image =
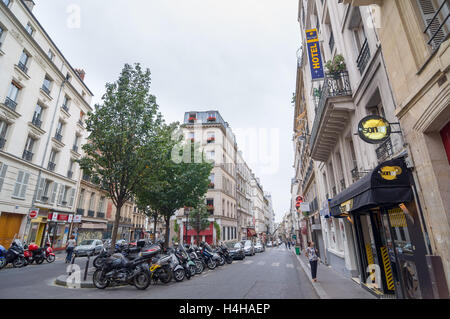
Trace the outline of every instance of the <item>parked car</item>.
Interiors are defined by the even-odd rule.
[[[257,242],[254,247],[255,247],[255,252],[260,253],[265,251],[265,247],[264,246],[261,242]]]
[[[227,242],[226,245],[229,251],[230,256],[234,259],[238,259],[242,260],[245,259],[245,255],[244,248],[243,244],[240,242]]]
[[[89,240],[84,240],[78,245],[74,248],[74,253],[76,257],[91,255],[96,255],[100,253],[102,251],[103,245],[102,241],[97,239],[91,239]]]
[[[244,251],[245,255],[251,255],[251,256],[255,255],[255,250],[253,242],[250,240],[244,240],[246,241],[242,241],[242,243],[244,247]]]

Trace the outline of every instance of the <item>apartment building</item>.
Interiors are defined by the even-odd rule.
[[[238,240],[246,239],[253,236],[254,232],[253,218],[252,214],[251,189],[250,185],[251,177],[251,171],[244,159],[241,151],[238,151],[236,161],[236,192],[237,208],[238,220],[237,218],[238,226]]]
[[[252,193],[251,201],[252,199],[252,207],[255,229],[255,231],[259,239],[264,239],[267,229],[265,217],[265,202],[264,191],[259,179],[252,173],[251,185]]]
[[[86,131],[84,125],[85,115],[92,110],[90,105],[92,93],[84,82],[85,71],[73,68],[32,13],[34,1],[2,0],[0,4],[0,205],[0,244],[7,247],[14,237],[42,244],[44,238],[51,241],[55,248],[63,247],[68,236],[70,223],[73,219],[75,211],[75,203],[80,169],[74,161],[80,158],[80,145],[85,142]],[[31,209],[39,212],[34,219],[27,218]]]
[[[237,145],[235,137],[227,122],[224,121],[219,112],[214,110],[200,112],[196,111],[186,112],[184,116],[183,133],[188,143],[200,143],[201,147],[206,154],[206,158],[214,163],[214,167],[211,172],[209,188],[206,195],[206,204],[210,213],[210,227],[200,233],[201,239],[211,244],[220,241],[225,241],[236,240],[238,237],[238,222],[236,184],[236,167]],[[188,228],[188,224],[187,217],[189,213],[189,208],[185,208],[177,211],[177,219],[180,226],[180,238],[187,239],[188,243],[192,242],[196,234],[194,230]],[[221,238],[217,238],[214,222],[220,227]]]
[[[435,297],[448,298],[448,289],[450,282],[450,248],[448,239],[450,234],[449,222],[442,222],[448,219],[450,208],[450,193],[449,189],[450,171],[450,97],[449,93],[450,47],[450,2],[443,0],[385,1],[347,1],[342,3],[365,10],[372,9],[376,18],[376,26],[396,105],[395,112],[402,128],[411,159],[410,165],[417,188],[417,197],[421,204],[417,209],[412,208],[414,218],[423,221],[417,223],[425,232],[427,264],[400,262],[412,269],[412,275],[428,267],[432,270],[430,279],[438,284],[433,290]],[[429,280],[423,279],[420,283],[422,288],[407,294],[415,296],[430,295],[425,283]]]

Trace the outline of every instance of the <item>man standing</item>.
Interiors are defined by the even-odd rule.
[[[291,246],[291,243],[289,239],[288,241],[288,246],[289,250]]]

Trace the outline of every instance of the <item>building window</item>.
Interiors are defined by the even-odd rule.
[[[20,70],[21,70],[25,73],[29,72],[28,71],[28,67],[27,66],[29,59],[29,54],[24,50],[20,58],[17,66],[18,66]]]
[[[56,157],[57,153],[54,148],[53,150],[52,148],[50,155],[48,165],[48,170],[53,171],[55,170],[56,166]]]
[[[1,151],[4,147],[6,143],[6,137],[8,126],[7,122],[3,120],[0,120],[0,149]]]
[[[41,121],[43,109],[41,105],[40,104],[36,104],[35,110],[34,113],[32,120],[32,124],[37,127],[40,128],[42,124],[42,119]]]
[[[50,95],[52,80],[47,76],[45,76],[42,88],[43,90],[46,94]]]
[[[84,203],[85,190],[83,189],[81,189],[78,202],[78,207],[79,209],[83,209]]]
[[[63,138],[62,134],[63,128],[64,125],[62,121],[59,121],[57,127],[55,135],[55,139],[61,142],[62,142],[62,136]]]
[[[66,94],[63,99],[62,108],[67,112],[69,112],[69,107],[70,99]]]
[[[20,170],[16,181],[13,193],[13,197],[19,198],[21,199],[25,199],[26,192],[29,179],[30,175],[30,173],[23,171]]]
[[[33,35],[34,31],[34,30],[30,23],[27,23],[26,30],[30,35]]]
[[[11,1],[9,0],[2,0],[2,1],[5,5],[6,6],[8,7]]]
[[[5,178],[8,166],[9,165],[3,164],[5,163],[0,162],[0,193],[2,189],[2,188]]]
[[[428,38],[427,44],[430,45],[433,50],[437,50],[442,42],[446,39],[450,31],[450,21],[449,17],[450,11],[450,4],[448,0],[417,0],[418,7],[422,17],[424,24],[424,33],[427,34]]]
[[[53,61],[53,60],[55,56],[52,50],[49,49],[48,54],[49,59]]]
[[[73,146],[73,151],[77,153],[78,153],[79,143],[79,138],[80,136],[76,134],[75,136],[75,140]]]
[[[25,146],[24,152],[22,158],[28,161],[32,161],[33,155],[32,150],[33,152],[33,148],[35,141],[31,136],[28,136]]]
[[[89,210],[93,211],[94,210],[95,198],[95,194],[93,191],[91,194],[89,205]]]
[[[215,133],[213,132],[208,132],[207,135],[207,143],[214,143],[215,141]]]
[[[3,41],[3,35],[5,32],[2,26],[0,26],[0,48],[1,48]]]
[[[17,84],[14,82],[12,82],[9,89],[8,94],[5,101],[5,105],[11,109],[15,111],[17,104],[17,100],[18,94],[21,89],[21,87]]]

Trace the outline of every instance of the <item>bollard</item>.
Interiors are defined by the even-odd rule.
[[[87,258],[86,267],[85,265],[84,279],[82,280],[86,281],[88,271],[90,258],[91,253],[88,253]]]

